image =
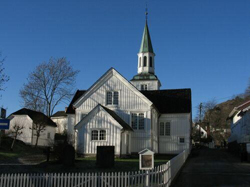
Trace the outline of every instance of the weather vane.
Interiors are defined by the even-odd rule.
[[[145,12],[146,20],[147,22],[148,14],[147,1],[146,2],[146,7]]]

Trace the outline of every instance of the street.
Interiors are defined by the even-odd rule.
[[[240,158],[222,149],[200,149],[195,156],[190,156],[183,168],[180,174],[176,180],[172,187],[228,187],[245,187],[243,186],[250,187],[250,163],[241,163]]]

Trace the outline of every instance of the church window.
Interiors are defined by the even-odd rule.
[[[131,118],[131,125],[133,129],[138,130],[144,130],[145,126],[144,113],[132,113],[131,116],[132,120]]]
[[[118,101],[119,93],[116,91],[112,93],[114,94],[113,103],[114,105],[118,105]]]
[[[139,59],[139,67],[141,67],[141,56]]]
[[[99,140],[106,140],[106,130],[100,130],[100,133]]]
[[[144,56],[143,65],[145,68],[147,65],[147,58],[148,57]]]
[[[141,89],[142,91],[147,90],[148,90],[148,88],[147,84],[141,84]]]
[[[91,140],[106,140],[106,130],[92,130],[91,133]]]
[[[107,92],[107,105],[111,105],[112,103],[112,92],[108,91],[110,92]]]
[[[171,126],[170,122],[167,122],[163,123],[165,122],[160,122],[160,136],[170,136],[171,134]]]
[[[108,91],[107,94],[106,101],[107,105],[118,105],[119,103],[119,92],[117,91]]]
[[[150,59],[150,67],[153,67],[153,60],[151,56]]]
[[[143,113],[139,113],[139,130],[144,130],[144,114]]]
[[[91,140],[98,140],[98,130],[92,130],[91,135]]]

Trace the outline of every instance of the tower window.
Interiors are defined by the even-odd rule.
[[[150,67],[153,67],[153,60],[151,56],[150,59]]]
[[[141,90],[143,91],[144,90],[148,90],[147,84],[141,84]]]
[[[139,59],[139,67],[141,67],[141,56]]]
[[[148,57],[144,56],[143,65],[145,68],[147,65],[147,58]]]

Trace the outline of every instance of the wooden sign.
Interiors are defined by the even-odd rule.
[[[152,152],[152,151],[148,149],[144,149],[143,151],[139,152],[140,162],[140,169],[143,170],[149,170],[154,168],[154,152]]]

